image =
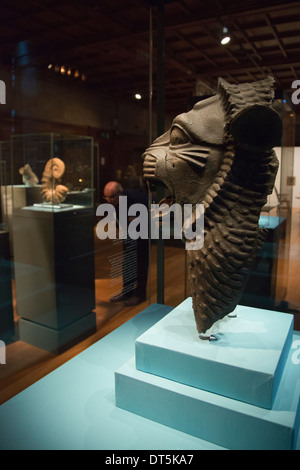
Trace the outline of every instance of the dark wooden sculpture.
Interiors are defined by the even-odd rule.
[[[273,95],[273,78],[268,78],[261,81],[233,86],[220,78],[217,95],[197,103],[192,110],[176,117],[170,130],[154,142],[144,155],[144,177],[150,181],[163,183],[169,191],[171,200],[182,205],[188,203],[203,203],[205,210],[205,235],[203,248],[199,250],[188,250],[187,254],[193,306],[198,333],[206,332],[213,324],[233,311],[238,303],[246,283],[249,270],[264,240],[266,231],[258,226],[261,209],[272,191],[278,167],[278,160],[272,148],[280,142],[282,127],[281,120],[277,112],[272,109]]]

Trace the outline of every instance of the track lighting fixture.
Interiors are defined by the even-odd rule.
[[[229,43],[231,39],[228,31],[228,28],[224,26],[223,29],[221,40],[221,44],[224,45],[228,44]]]
[[[82,81],[86,81],[87,77],[88,76],[84,73],[81,74],[77,68],[76,70],[75,68],[74,73],[71,68],[64,65],[57,65],[59,64],[54,65],[51,63],[50,62],[47,66],[48,70],[53,70],[58,73],[59,71],[61,75],[66,75],[70,77],[72,76],[76,79],[81,78]]]

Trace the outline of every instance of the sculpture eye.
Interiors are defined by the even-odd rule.
[[[185,144],[189,142],[190,140],[188,136],[178,127],[174,127],[171,131],[170,139],[170,143],[172,146],[176,146]]]

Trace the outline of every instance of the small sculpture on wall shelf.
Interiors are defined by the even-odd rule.
[[[41,190],[44,201],[48,203],[58,204],[62,203],[65,199],[68,191],[68,188],[62,184],[58,184],[65,171],[65,163],[59,158],[55,157],[52,158],[46,163],[42,178],[42,185]]]
[[[200,336],[204,334],[219,320],[232,313],[239,301],[246,283],[249,272],[259,250],[263,245],[267,231],[258,224],[261,210],[272,191],[278,167],[278,161],[273,147],[281,142],[282,125],[280,116],[272,107],[274,94],[273,89],[273,79],[269,77],[260,81],[238,85],[229,83],[219,78],[217,94],[197,103],[192,110],[176,117],[169,131],[154,141],[144,154],[144,178],[150,182],[163,183],[169,191],[168,200],[182,205],[204,203],[204,243],[201,250],[187,250],[187,259],[193,306],[196,324]]]
[[[23,175],[22,176],[22,181],[26,187],[32,187],[36,186],[39,182],[38,178],[34,172],[33,171],[30,165],[28,163],[23,166],[24,167],[19,168],[19,174]]]

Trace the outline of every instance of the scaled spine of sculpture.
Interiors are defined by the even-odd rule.
[[[251,147],[251,141],[258,136],[252,135],[247,140],[247,132],[251,133],[247,126],[257,119],[268,119],[267,109],[260,106],[270,106],[273,96],[270,79],[262,83],[235,86],[219,80],[219,92],[225,112],[225,124],[224,143],[226,148],[220,169],[214,183],[208,191],[203,201],[206,209],[205,223],[206,227],[206,235],[203,249],[197,252],[188,251],[189,272],[195,317],[199,333],[204,332],[212,326],[215,321],[222,318],[233,311],[240,299],[248,277],[249,270],[265,240],[266,231],[258,226],[261,209],[265,204],[268,196],[272,191],[278,167],[278,162],[274,151],[259,143],[260,139]],[[248,109],[251,115],[242,117],[246,129],[236,129],[236,135],[233,139],[234,125],[240,112]],[[258,102],[260,107],[248,108],[253,104]],[[255,114],[262,113],[261,117]],[[269,130],[268,125],[265,132]],[[243,142],[245,136],[247,141]]]
[[[46,163],[42,178],[42,186],[41,190],[43,198],[46,202],[57,204],[61,203],[65,200],[68,190],[66,186],[59,184],[57,184],[63,175],[65,171],[65,163],[59,158],[56,157],[52,158]]]
[[[170,132],[158,139],[144,154],[144,176],[149,180],[164,182],[173,197],[181,203],[203,203],[205,210],[205,235],[203,249],[194,251],[188,249],[187,254],[189,275],[195,318],[198,332],[203,333],[211,328],[213,324],[233,311],[240,299],[252,264],[265,239],[266,231],[258,226],[261,209],[272,191],[278,166],[278,160],[272,148],[279,141],[281,133],[281,121],[279,115],[271,108],[273,97],[273,79],[269,78],[252,84],[232,85],[221,79],[219,80],[218,95],[195,106],[193,110],[175,118]],[[182,181],[182,189],[178,188],[178,181]],[[177,178],[176,167],[180,170]]]

